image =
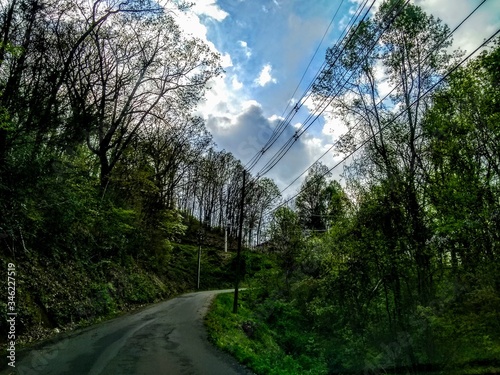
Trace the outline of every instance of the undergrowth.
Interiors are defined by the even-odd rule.
[[[316,358],[305,355],[296,356],[289,352],[280,345],[280,337],[278,333],[261,320],[258,315],[250,309],[249,291],[242,291],[237,315],[232,313],[233,301],[233,294],[220,294],[214,300],[210,310],[206,317],[205,322],[210,341],[223,350],[231,354],[241,363],[247,366],[257,374],[262,375],[266,374],[273,375],[302,374],[319,375],[328,373],[322,357]]]

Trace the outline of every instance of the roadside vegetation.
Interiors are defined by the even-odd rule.
[[[217,149],[202,119],[194,115],[197,105],[204,96],[207,82],[221,74],[220,56],[201,41],[183,33],[175,16],[190,6],[182,2],[128,1],[52,1],[12,0],[0,4],[0,217],[0,268],[5,271],[10,263],[15,264],[16,345],[33,342],[53,333],[88,324],[139,306],[197,289],[197,248],[202,244],[200,289],[223,288],[233,284],[237,226],[243,166],[231,153]],[[252,202],[253,234],[262,235],[262,213],[279,191],[271,179],[263,179],[248,197]],[[0,347],[5,347],[9,326],[4,313],[0,318]],[[7,278],[1,277],[0,288],[7,290]],[[224,252],[224,232],[228,237],[228,253]],[[0,310],[6,312],[7,302],[0,300]]]
[[[184,292],[196,290],[198,246],[185,243],[171,243],[170,260],[161,273],[156,269],[127,256],[122,262],[112,258],[93,262],[81,259],[66,259],[64,263],[54,259],[44,259],[31,254],[29,262],[17,261],[16,265],[17,279],[18,327],[20,334],[17,344],[24,345],[50,336],[57,332],[79,328],[139,307],[176,296]],[[202,247],[200,289],[205,290],[232,287],[234,278],[234,252],[224,253],[219,243],[218,247]],[[1,259],[1,266],[6,266],[8,259]],[[218,233],[214,233],[212,237],[222,239]],[[7,308],[1,301],[0,307]]]
[[[286,320],[286,315],[293,314],[294,310],[288,310],[286,305],[277,303],[273,305],[268,301],[259,306],[255,304],[251,296],[251,292],[247,290],[241,292],[238,314],[233,314],[233,294],[220,294],[214,300],[210,310],[206,317],[205,322],[210,341],[218,347],[234,356],[239,362],[250,368],[257,374],[284,375],[289,374],[307,374],[316,375],[327,374],[327,367],[325,361],[319,356],[311,355],[312,352],[319,354],[318,350],[313,349],[317,346],[313,335],[302,330],[295,320]],[[283,308],[281,315],[275,314],[281,320],[272,324],[263,318],[269,309]],[[297,350],[293,350],[287,345],[296,346]],[[304,348],[299,348],[304,344]]]
[[[343,173],[343,185],[332,179],[331,171],[319,162],[310,169],[292,205],[280,205],[270,212],[273,217],[269,230],[269,242],[260,250],[273,261],[274,266],[257,274],[241,305],[238,317],[230,314],[230,296],[220,296],[215,302],[207,322],[212,341],[238,358],[259,374],[381,374],[495,374],[500,372],[500,230],[500,116],[500,44],[498,40],[481,54],[460,65],[464,53],[449,51],[448,27],[415,5],[394,1],[385,1],[374,16],[353,30],[344,43],[328,50],[326,66],[314,89],[317,99],[332,98],[332,115],[348,126],[349,131],[336,146],[338,154],[344,155],[357,150]],[[383,99],[376,76],[382,68],[394,90]],[[346,83],[342,81],[343,72],[352,72],[352,78]]]
[[[352,28],[348,36],[327,51],[325,67],[312,87],[313,100],[332,103],[328,112],[348,129],[331,151],[347,160],[340,183],[332,178],[331,170],[319,161],[310,168],[295,199],[284,201],[277,185],[270,178],[247,175],[243,164],[227,151],[217,149],[202,119],[194,115],[209,81],[222,74],[221,59],[210,47],[182,32],[174,16],[188,5],[179,2],[139,0],[121,1],[54,1],[10,0],[0,4],[0,269],[16,265],[16,344],[30,343],[59,331],[88,324],[196,288],[198,246],[202,243],[201,289],[233,286],[240,211],[243,215],[243,283],[250,289],[242,294],[239,315],[230,314],[231,295],[218,296],[207,319],[211,340],[260,374],[329,374],[430,373],[483,374],[500,372],[500,120],[500,40],[491,41],[483,52],[467,60],[461,51],[451,52],[450,28],[414,4],[399,0],[384,1],[373,17]],[[5,347],[8,327],[5,313],[0,318],[0,347]],[[0,287],[6,291],[6,278],[1,278]],[[0,311],[6,311],[6,300],[1,300]],[[229,252],[223,251],[227,233]]]

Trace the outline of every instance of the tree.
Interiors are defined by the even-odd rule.
[[[92,37],[112,19],[127,14],[139,18],[154,14],[160,15],[163,10],[155,2],[139,0],[106,2],[98,0],[91,3],[84,1],[68,1],[46,2],[35,0],[10,0],[2,3],[2,40],[0,44],[0,63],[3,67],[0,88],[2,95],[2,105],[18,117],[15,131],[0,130],[0,170],[12,145],[23,134],[30,133],[35,135],[34,154],[46,141],[57,142],[61,126],[69,116],[68,109],[69,105],[67,87],[69,77],[76,61],[82,50]]]
[[[246,201],[245,206],[247,207],[246,218],[246,225],[248,226],[249,230],[248,236],[251,243],[255,241],[258,245],[261,241],[262,230],[266,224],[265,212],[269,210],[274,202],[281,197],[280,191],[275,182],[270,179],[265,177],[250,184],[250,190],[246,195]],[[256,231],[254,234],[254,228]]]
[[[296,205],[300,221],[304,228],[317,231],[325,231],[328,220],[328,207],[330,203],[330,199],[329,192],[327,188],[327,178],[331,176],[328,167],[318,161],[310,170],[300,189],[299,195],[297,196]]]
[[[329,227],[335,223],[335,222],[340,221],[346,216],[349,210],[351,204],[344,190],[338,181],[334,180],[328,182],[324,192],[325,197],[329,200],[327,205],[326,214],[327,224]]]
[[[103,188],[107,185],[111,171],[120,159],[124,151],[142,127],[158,118],[171,118],[170,111],[186,112],[199,100],[204,91],[206,82],[220,72],[217,55],[210,51],[209,47],[197,40],[184,38],[171,15],[163,14],[138,17],[133,14],[119,14],[109,19],[107,24],[91,33],[91,38],[83,45],[75,59],[68,87],[77,119],[85,118],[88,122],[87,129],[84,129],[87,145],[98,158],[100,162],[101,184]]]
[[[499,294],[500,288],[497,266],[499,237],[498,230],[500,223],[498,198],[500,194],[499,180],[500,174],[500,157],[497,150],[500,139],[500,129],[498,121],[500,112],[499,102],[500,98],[498,67],[500,48],[497,39],[497,45],[491,51],[486,52],[451,76],[446,87],[434,94],[432,107],[426,114],[424,130],[429,140],[427,151],[430,161],[426,182],[428,186],[427,193],[433,205],[433,222],[439,256],[446,263],[450,263],[456,278],[462,279],[463,271],[478,275],[476,281],[469,286],[469,281],[462,280],[469,288],[492,286]]]
[[[364,144],[354,163],[347,169],[348,177],[375,184],[383,184],[393,204],[400,206],[404,209],[406,226],[399,228],[415,261],[416,283],[419,299],[424,304],[432,299],[433,291],[432,283],[431,256],[425,247],[430,235],[424,208],[426,204],[422,186],[426,166],[424,153],[427,142],[422,130],[422,116],[431,103],[430,96],[422,97],[424,93],[431,89],[448,67],[452,57],[445,51],[452,41],[445,38],[450,30],[440,20],[424,13],[420,7],[411,4],[403,5],[401,1],[392,0],[383,2],[374,18],[363,22],[354,30],[344,44],[345,52],[341,54],[338,48],[329,50],[327,62],[331,62],[325,70],[315,90],[321,96],[328,95],[331,86],[343,87],[341,94],[333,100],[333,110],[349,125],[349,137],[344,137],[348,144]],[[390,96],[384,99],[381,95],[381,85],[385,80],[394,88]],[[337,73],[346,71],[353,72],[351,80],[341,81]],[[383,71],[384,79],[378,78]]]
[[[279,263],[284,273],[285,285],[286,290],[289,292],[292,275],[298,266],[297,261],[301,250],[303,238],[302,230],[300,224],[298,215],[293,211],[286,207],[279,207],[273,214],[273,218],[270,225],[270,235],[271,249],[278,255]]]
[[[143,149],[146,157],[153,168],[153,181],[158,191],[158,197],[153,206],[172,208],[178,206],[177,198],[179,194],[180,186],[189,171],[200,159],[206,149],[212,142],[210,134],[206,130],[203,120],[198,117],[188,117],[182,114],[166,115],[167,117],[156,118],[140,130],[138,136],[140,140],[138,148]]]

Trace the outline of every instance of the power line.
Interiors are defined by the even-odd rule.
[[[295,105],[293,109],[291,109],[285,118],[281,120],[274,130],[269,139],[259,152],[257,152],[254,156],[245,166],[249,171],[255,167],[255,166],[262,157],[274,144],[284,131],[286,127],[298,111],[302,105],[303,99],[322,70],[325,63],[324,61],[320,68],[319,68],[312,81]],[[292,99],[288,101],[287,105],[281,117],[283,117],[289,107],[292,100],[299,87],[302,82],[320,47],[344,2],[344,0],[342,0],[330,22],[308,65],[305,70],[300,81],[296,87],[292,95]],[[359,5],[349,24],[356,22],[362,9],[365,7],[368,0],[365,0],[363,5]]]
[[[323,158],[325,156],[340,142],[340,138],[338,141],[333,143],[326,151],[307,168],[291,182],[281,191],[281,195],[290,187],[301,177]],[[450,31],[434,49],[439,47],[452,35],[488,0],[483,0],[480,4],[467,15],[454,29]],[[377,106],[384,102],[401,84],[394,87],[381,99],[376,103],[376,107]],[[355,126],[343,135],[344,136],[349,134],[361,124],[361,119]],[[430,56],[432,51],[426,55],[423,61],[425,62]]]
[[[341,85],[339,84],[331,89],[327,96],[324,97],[320,104],[320,107],[324,105],[323,109],[319,110],[319,114],[316,109],[315,112],[310,114],[302,126],[296,131],[294,135],[275,155],[263,168],[259,174],[263,175],[269,172],[284,156],[303,133],[305,133],[312,125],[323,113],[336,96],[344,89],[349,80],[356,71],[356,69],[354,69],[348,79]],[[342,48],[337,54],[334,62],[329,64],[334,65],[344,51],[350,40],[356,33],[356,31],[360,24],[358,26],[350,36],[349,40],[343,44]],[[393,18],[379,36],[376,42],[379,40],[383,33],[392,23],[409,1],[407,0],[403,6],[397,14],[395,14]],[[375,42],[374,44],[367,53],[373,49],[376,44]],[[306,127],[306,123],[314,117],[314,118]],[[366,17],[370,9],[369,8],[362,20]],[[343,79],[347,73],[347,70],[343,75],[341,79]],[[333,91],[338,87],[338,91],[334,94]],[[396,7],[397,3],[393,6]],[[371,6],[373,6],[374,1]]]
[[[328,100],[328,103],[305,129],[301,129],[305,126],[305,122],[303,125],[275,154],[266,164],[257,175],[250,183],[251,187],[253,187],[260,177],[267,173],[282,159],[298,139],[319,117],[326,109],[328,105],[332,102],[334,97],[342,90],[349,81],[350,77],[356,72],[355,68],[343,85],[339,85],[331,89],[328,95],[332,97],[329,101],[327,97],[323,99],[322,104],[326,103]],[[356,27],[353,32],[351,32],[352,26],[357,20],[366,6],[368,0],[365,0],[363,6],[359,8],[357,16],[352,18],[353,24],[344,30],[344,37],[337,43],[336,48],[337,51],[334,57],[330,58],[329,64],[334,65],[342,55],[346,47],[354,36],[361,24],[361,22],[365,20],[374,4],[376,0],[373,0],[370,6],[366,11],[361,20]],[[394,4],[391,12],[395,10],[396,7],[402,5],[398,12],[393,13],[393,17],[382,31],[375,42],[367,53],[372,50],[385,31],[389,28],[402,11],[409,1],[407,0],[402,4],[403,0],[400,1],[402,2]],[[314,81],[311,82],[307,90],[309,90],[322,72],[320,70],[316,75]],[[340,89],[333,95],[333,91],[338,87]],[[322,63],[322,67],[326,66],[327,62]],[[347,70],[342,77],[343,78],[347,74]],[[311,95],[310,91],[308,95]]]
[[[357,69],[361,66],[362,60],[359,60],[358,66],[352,70],[351,75],[346,79],[342,85],[340,83],[331,89],[327,96],[324,97],[320,104],[323,108],[318,112],[316,109],[314,113],[309,115],[306,121],[295,133],[275,154],[266,164],[261,170],[258,175],[261,176],[267,173],[283,158],[300,136],[306,132],[312,125],[324,112],[337,95],[343,90],[351,77],[356,73]],[[368,55],[378,42],[385,31],[389,28],[405,7],[410,0],[406,0],[398,12],[394,14],[391,20],[387,24],[371,47],[367,51],[366,55]],[[350,40],[355,34],[361,23],[359,23],[354,32],[350,34],[349,39],[342,46],[340,50],[336,55],[334,62],[329,64],[333,66],[338,60],[344,51]],[[372,6],[374,5],[375,1],[373,1],[370,7],[365,14],[362,21],[365,19]],[[346,70],[340,80],[342,80],[348,72]],[[313,119],[306,127],[306,122],[313,118]],[[402,4],[394,4],[393,7],[395,7]],[[338,88],[334,95],[333,92]]]
[[[275,154],[265,165],[257,175],[260,176],[265,174],[279,162],[298,139],[299,132],[304,125],[304,123],[295,133]],[[336,45],[346,45],[355,33],[350,33],[349,39],[345,43],[345,39],[347,36],[347,30],[350,30],[359,17],[369,0],[366,0],[358,9],[356,16],[351,18],[352,24],[345,29],[342,37]],[[295,109],[295,114],[310,95],[310,89],[320,74],[326,64],[326,60],[320,68],[299,101],[297,103]],[[291,118],[286,121],[278,136],[279,137],[284,132],[286,125],[290,125]],[[363,21],[376,1],[374,0],[361,21]],[[341,53],[339,53],[335,61],[340,57]],[[273,144],[277,139],[277,137],[273,142]]]
[[[304,101],[306,94],[310,95],[310,89],[321,73],[326,65],[326,61],[324,61],[305,91],[304,92],[296,105],[288,114],[286,118],[276,127],[280,129],[277,135],[276,128],[275,130],[266,144],[254,157],[250,169],[253,168],[267,150],[274,144],[284,131],[301,106]],[[358,19],[369,0],[364,0],[364,3],[359,5],[355,13],[342,33],[337,45],[344,45],[349,42],[352,37],[352,33],[349,37],[348,41],[344,42],[351,29]],[[258,173],[256,177],[251,181],[249,183],[249,190],[253,188],[262,175]],[[376,1],[374,0],[360,22],[364,20]],[[289,139],[287,143],[291,141]],[[334,15],[332,22],[335,17]]]
[[[343,163],[351,156],[363,147],[373,138],[379,134],[389,126],[393,124],[396,120],[404,114],[406,110],[416,104],[421,99],[429,94],[429,93],[462,65],[477,52],[486,45],[492,40],[500,33],[500,29],[499,29],[472,52],[469,54],[450,70],[433,85],[424,93],[417,98],[406,108],[400,112],[390,121],[379,130],[363,142],[350,153],[344,157],[341,161],[336,164],[325,173],[318,177],[317,176],[318,181]],[[290,202],[304,191],[308,189],[308,187],[305,187],[296,194],[283,202],[270,211],[269,214],[275,211],[284,205]]]

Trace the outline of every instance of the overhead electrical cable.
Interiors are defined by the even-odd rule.
[[[346,160],[363,147],[376,136],[390,125],[391,125],[411,107],[418,103],[422,98],[426,96],[462,65],[482,48],[492,41],[500,32],[500,28],[479,46],[475,50],[469,54],[451,69],[433,85],[421,95],[408,105],[410,106],[404,109],[400,112],[390,121],[379,130],[363,142],[336,164],[323,174],[317,177],[318,181],[346,161]],[[269,214],[274,212],[281,207],[290,202],[303,192],[309,188],[304,186],[300,191],[277,206],[265,214]]]
[[[316,109],[315,112],[309,115],[308,120],[314,117],[314,120],[308,125],[305,121],[295,133],[282,147],[275,155],[262,169],[259,175],[263,175],[269,172],[284,156],[303,133],[319,118],[336,96],[345,86],[349,81],[350,77],[357,71],[354,69],[349,78],[345,81],[343,85],[338,85],[332,88],[328,95],[325,95],[322,100],[320,106],[328,102],[318,114]],[[341,55],[345,47],[351,39],[349,39],[343,46],[343,47],[337,55],[334,62],[330,65],[334,65]],[[391,21],[384,30],[377,40],[379,39],[383,33],[390,25],[399,14],[400,12],[396,13]],[[357,28],[350,36],[351,38],[356,32]],[[332,92],[337,88],[339,88],[335,94]],[[409,2],[409,0],[407,0],[403,7]],[[346,71],[342,77],[343,78],[347,73]],[[368,13],[370,8],[365,15],[364,19]],[[373,49],[376,43],[369,50]]]
[[[282,115],[282,119],[276,127],[266,143],[262,148],[251,160],[245,167],[249,170],[253,169],[261,158],[274,144],[284,131],[286,127],[291,121],[300,108],[299,102],[300,104],[305,94],[304,92],[292,110],[291,109],[285,118],[283,117],[290,105],[296,93],[316,55],[321,45],[336,17],[344,1],[342,0],[330,22],[308,65],[302,76],[302,77],[286,107]],[[316,74],[314,80],[315,80],[319,73],[323,68],[324,62]],[[311,85],[310,83],[305,91],[306,93]],[[361,3],[358,9],[362,9]],[[365,5],[366,3],[368,0],[365,0]],[[356,14],[359,14],[357,10]],[[354,16],[350,19],[354,19]]]
[[[274,156],[271,160],[273,162],[270,166],[268,162],[264,168],[268,168],[267,170],[263,170],[249,182],[252,187],[257,183],[258,179],[271,170],[284,156],[298,139],[312,124],[311,122],[299,135],[296,131],[294,136],[290,138]],[[356,31],[362,21],[364,21],[376,1],[374,0],[364,15],[362,19],[358,24],[354,32],[350,32],[351,27],[345,30],[346,34],[343,38],[337,45],[338,52],[335,57],[333,63],[331,58],[328,63],[333,66],[338,60],[342,54],[345,48],[356,33]],[[383,30],[379,36],[378,41],[381,36],[394,21],[410,0],[406,0],[401,8],[398,12],[393,12],[393,17]],[[335,96],[332,91],[336,88],[333,88],[330,92],[323,100],[324,103],[328,97],[332,96],[332,99],[328,101],[330,104],[334,96]],[[402,5],[403,0],[399,3],[395,3],[392,10],[398,6]],[[326,106],[319,115],[317,115],[313,122],[326,110]],[[339,89],[339,93],[342,88],[349,81],[350,77],[345,81],[343,86]],[[359,12],[358,17],[354,18],[354,22],[358,19],[361,12]],[[347,40],[345,40],[347,36],[347,30],[349,30],[349,36]],[[363,10],[367,2],[366,0],[361,10]],[[309,86],[310,87],[314,84],[314,80]],[[318,72],[315,79],[316,80],[317,76],[322,72]],[[370,50],[374,48],[375,43]],[[326,61],[325,63],[322,65],[326,65]]]
[[[286,127],[290,122],[302,104],[304,98],[313,83],[310,83],[302,96],[297,102],[293,109],[291,109],[285,118],[283,117],[290,105],[304,78],[318,51],[334,21],[344,2],[344,0],[342,0],[323,35],[323,36],[303,74],[300,81],[293,92],[292,97],[288,102],[286,107],[281,116],[283,119],[279,122],[268,140],[261,150],[257,152],[254,156],[244,167],[248,170],[253,169],[263,155],[276,141],[281,135]],[[364,3],[359,5],[357,10],[348,24],[355,23],[361,11],[369,0],[365,0]],[[314,82],[323,69],[325,62],[322,65],[318,70],[312,82]]]
[[[297,103],[295,107],[288,115],[286,121],[282,122],[282,126],[279,133],[272,142],[268,148],[272,146],[290,123],[295,114],[305,101],[306,93],[309,97],[310,93],[310,89],[313,85],[316,80],[323,70],[326,63],[325,61],[321,67],[316,74],[314,78],[308,86],[301,98]],[[366,1],[357,9],[356,17],[352,17],[351,20],[350,25],[345,29],[342,37],[337,44],[338,47],[340,45],[345,46],[349,42],[352,37],[354,33],[350,33],[349,38],[346,42],[345,39],[347,37],[348,31],[350,32],[352,25],[356,22],[363,10],[366,6],[368,0],[364,0]],[[293,135],[276,153],[271,160],[271,161],[275,158],[277,158],[276,154],[281,154],[284,148],[288,147],[288,150],[298,138]],[[372,3],[360,22],[364,20],[373,6],[376,0],[373,0]],[[260,178],[264,173],[260,172],[255,178]],[[338,53],[337,59],[340,55]],[[267,166],[270,162],[268,161]]]
[[[339,93],[343,90],[350,79],[357,71],[357,69],[361,67],[363,61],[360,59],[355,69],[353,69],[349,77],[345,80],[343,84],[340,83],[332,88],[328,94],[324,96],[321,102],[319,113],[317,110],[308,116],[308,120],[312,118],[312,121],[306,125],[306,121],[295,133],[276,153],[265,165],[258,174],[258,176],[264,175],[270,171],[281,160],[294,144],[324,112]],[[395,20],[401,13],[404,8],[410,1],[406,0],[403,5],[393,16],[386,26],[378,36],[374,43],[367,50],[365,56],[367,56],[373,50],[385,31],[390,27]],[[350,39],[342,47],[340,51],[331,65],[334,65],[342,54]],[[340,81],[344,78],[348,71],[345,71]],[[350,36],[355,35],[357,28]],[[375,1],[371,3],[373,7]],[[369,9],[365,15],[365,18],[368,13]]]
[[[488,0],[484,0],[475,8],[456,26],[435,46],[433,50],[428,53],[423,60],[423,62],[427,61],[430,57],[433,51],[440,47],[444,42],[448,39],[484,4]],[[291,182],[281,191],[281,195],[290,187],[301,177],[333,149],[333,147],[337,145],[340,139],[338,141],[333,143],[323,154]],[[395,86],[381,99],[375,104],[377,106],[384,102],[401,84]],[[361,120],[360,120],[347,132],[343,136],[349,134],[361,124]]]

